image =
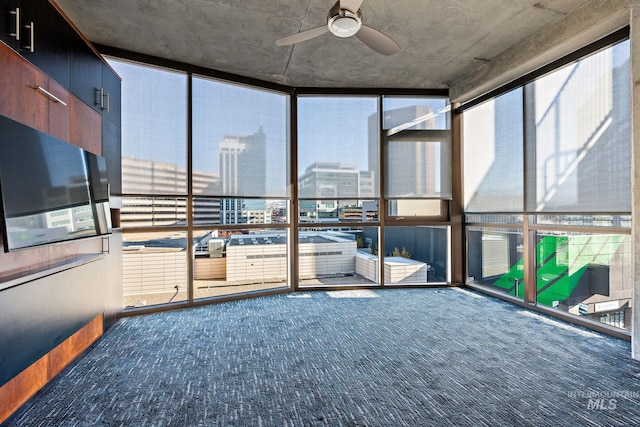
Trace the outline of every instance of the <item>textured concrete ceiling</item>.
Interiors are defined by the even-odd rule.
[[[326,24],[326,15],[336,0],[55,0],[89,40],[96,43],[286,85],[302,87],[447,88],[458,79],[469,75],[481,65],[520,41],[563,19],[565,15],[585,4],[586,0],[364,0],[362,7],[363,23],[388,35],[400,45],[402,51],[390,56],[384,56],[371,50],[354,37],[341,39],[329,33],[297,45],[279,47],[274,43],[277,39],[311,28]]]

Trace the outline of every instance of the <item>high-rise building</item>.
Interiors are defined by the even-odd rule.
[[[266,194],[266,136],[261,126],[257,132],[251,135],[225,135],[220,145],[218,155],[220,179],[220,195],[245,196],[257,196]],[[247,222],[242,211],[246,211],[245,200],[240,198],[230,198],[221,200],[221,220],[223,224],[238,224]],[[264,210],[264,206],[257,208],[253,206],[253,210]]]
[[[219,166],[221,194],[226,195],[261,195],[266,193],[266,136],[261,126],[258,131],[251,135],[225,135],[219,147]]]

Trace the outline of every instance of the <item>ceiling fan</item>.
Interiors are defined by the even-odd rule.
[[[362,24],[362,15],[360,9],[363,0],[338,0],[328,13],[326,25],[307,30],[293,35],[282,38],[276,41],[276,45],[280,46],[289,45],[309,40],[329,32],[338,37],[344,38],[354,36],[375,51],[384,55],[391,55],[399,51],[400,49],[396,42],[386,35],[377,30]]]

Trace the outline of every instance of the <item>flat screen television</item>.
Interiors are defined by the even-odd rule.
[[[109,201],[110,188],[108,182],[106,160],[104,157],[85,151],[86,162],[88,170],[89,185],[92,203],[93,203],[94,215],[96,222],[97,234],[106,234],[110,233],[112,228]]]
[[[108,201],[108,189],[104,159],[80,148],[0,115],[0,191],[2,202],[4,249],[9,251],[57,242],[99,235],[110,232]]]

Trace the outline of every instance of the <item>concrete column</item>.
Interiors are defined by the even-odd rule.
[[[631,133],[632,145],[632,229],[633,243],[632,247],[633,259],[632,273],[633,277],[633,298],[632,347],[632,358],[640,360],[640,0],[633,0],[631,5],[630,28],[631,60],[631,103],[632,119]]]

